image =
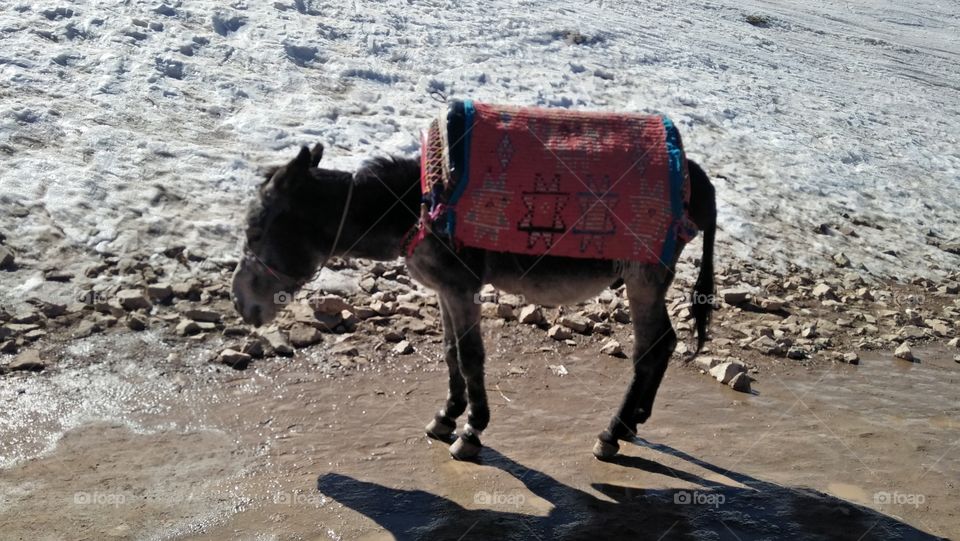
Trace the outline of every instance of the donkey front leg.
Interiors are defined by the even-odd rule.
[[[609,459],[616,455],[619,449],[618,440],[628,440],[636,435],[637,424],[645,422],[650,416],[655,397],[671,356],[676,346],[676,335],[671,325],[662,294],[646,291],[646,295],[632,294],[628,284],[628,293],[634,329],[634,350],[633,354],[634,374],[617,415],[613,417],[608,428],[600,434],[593,451],[598,459]]]
[[[481,449],[480,435],[487,426],[490,418],[484,382],[484,350],[480,325],[480,305],[475,302],[473,295],[460,293],[455,295],[444,295],[442,303],[446,309],[447,317],[443,325],[449,324],[452,329],[456,345],[456,354],[460,371],[465,381],[469,408],[467,423],[457,439],[450,447],[450,454],[459,461],[474,458]]]
[[[449,375],[448,397],[445,404],[436,414],[434,418],[426,427],[426,432],[428,436],[443,440],[447,439],[456,430],[456,419],[467,409],[466,384],[461,373],[458,354],[457,337],[453,321],[450,316],[450,310],[441,297],[440,303],[445,361],[448,365]]]

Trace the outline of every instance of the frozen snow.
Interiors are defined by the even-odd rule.
[[[831,268],[833,254],[843,251],[859,269],[880,277],[938,276],[956,269],[960,258],[927,243],[960,237],[960,152],[957,141],[960,94],[960,12],[953,3],[872,1],[733,2],[448,1],[320,2],[311,0],[249,1],[82,1],[0,2],[0,226],[23,261],[80,271],[98,252],[158,251],[178,243],[207,256],[234,258],[242,213],[263,166],[292,159],[299,144],[326,142],[328,166],[354,167],[370,154],[416,153],[419,129],[442,107],[438,95],[503,103],[667,113],[680,125],[688,152],[714,176],[720,193],[720,261],[749,260],[766,267]],[[766,28],[747,23],[748,14],[767,17]],[[835,225],[830,236],[813,233],[821,222]],[[835,231],[844,224],[854,228],[857,238]]]

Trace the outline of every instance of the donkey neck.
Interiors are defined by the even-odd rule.
[[[346,219],[337,243],[335,256],[384,260],[395,259],[401,255],[403,238],[418,221],[421,194],[419,187],[420,169],[418,159],[375,159],[348,178],[337,191],[340,210],[322,218],[335,229],[339,226],[342,212],[346,212]],[[349,208],[344,208],[350,183],[354,185]]]

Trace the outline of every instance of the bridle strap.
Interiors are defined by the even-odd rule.
[[[341,218],[328,258],[334,256],[335,251],[339,242],[346,221],[352,198],[355,183],[355,179],[351,177],[345,202]]]

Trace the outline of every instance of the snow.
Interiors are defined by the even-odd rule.
[[[417,152],[419,130],[442,108],[442,96],[502,103],[667,113],[679,124],[690,156],[700,161],[715,179],[720,200],[720,260],[784,269],[790,264],[813,269],[833,268],[832,255],[843,251],[861,271],[881,278],[938,277],[957,268],[960,258],[927,243],[960,237],[960,153],[957,142],[960,95],[960,15],[947,4],[930,1],[801,1],[780,5],[756,0],[679,3],[503,0],[488,2],[366,0],[330,3],[307,0],[221,3],[207,0],[78,2],[1,2],[0,11],[0,226],[23,261],[79,271],[99,253],[155,252],[177,244],[210,257],[235,258],[242,214],[264,166],[292,159],[299,145],[324,141],[326,166],[353,168],[369,155]],[[767,27],[749,25],[746,15],[765,15]],[[820,223],[834,224],[830,236],[813,233]],[[843,224],[854,228],[857,238],[834,231]]]

